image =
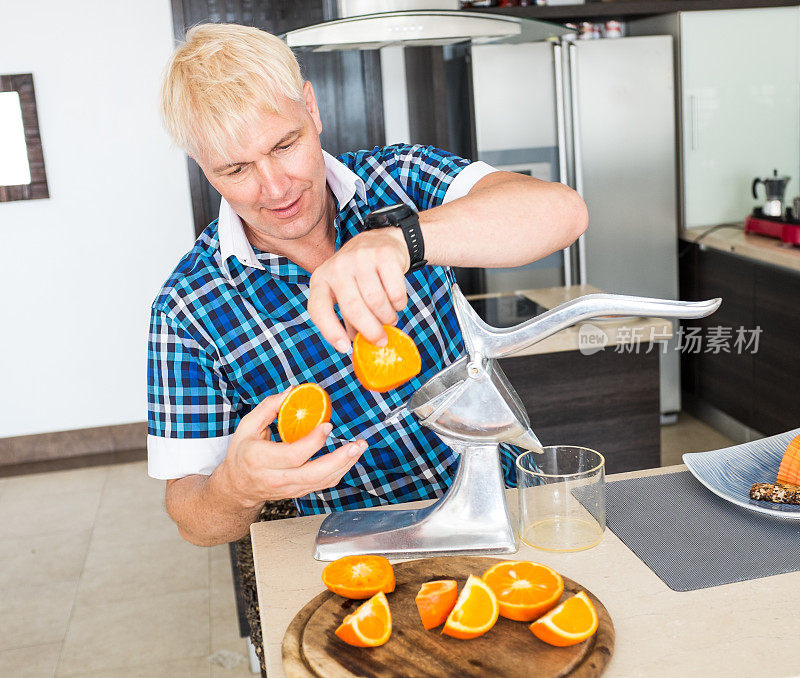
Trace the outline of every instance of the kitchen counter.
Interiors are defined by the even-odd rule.
[[[800,272],[800,248],[783,242],[779,239],[768,237],[753,233],[745,234],[743,230],[743,223],[736,224],[741,230],[733,228],[725,228],[711,233],[702,239],[699,244],[711,248]],[[681,231],[680,239],[690,242],[695,242],[702,233],[709,229],[702,228]]]
[[[688,592],[675,592],[669,588],[608,529],[600,545],[582,552],[558,554],[535,550],[525,545],[508,559],[541,561],[594,592],[607,608],[615,625],[616,643],[605,677],[646,676],[650,678],[684,676],[724,676],[728,678],[758,676],[796,676],[800,670],[800,651],[797,647],[797,613],[800,608],[800,572],[791,573]],[[281,660],[281,642],[286,629],[298,610],[324,589],[320,577],[325,564],[312,559],[314,539],[324,516],[307,517],[252,524],[251,533],[268,675],[272,678],[285,676]],[[609,481],[685,470],[685,465],[608,476]],[[516,490],[507,490],[509,510],[515,520]],[[404,507],[423,506],[431,502],[415,502]]]
[[[671,321],[661,318],[638,318],[628,317],[618,319],[588,320],[563,330],[512,355],[523,356],[579,350],[579,334],[582,326],[590,324],[602,329],[608,338],[607,346],[616,346],[630,344],[638,340],[645,344],[649,342],[651,335],[657,341],[665,341],[673,335],[673,329]],[[575,285],[521,290],[516,291],[549,310],[563,303],[583,295],[599,293],[604,291],[590,285]],[[472,295],[469,299],[504,296],[501,294]]]

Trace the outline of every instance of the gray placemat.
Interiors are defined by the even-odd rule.
[[[688,472],[684,472],[609,482],[606,489],[607,525],[653,572],[673,590],[688,591],[800,570],[800,522],[776,518],[749,511],[719,498],[708,490]]]

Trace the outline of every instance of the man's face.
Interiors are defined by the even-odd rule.
[[[279,102],[279,113],[261,114],[249,128],[241,144],[232,142],[226,149],[231,161],[207,153],[196,159],[208,179],[246,224],[248,235],[260,249],[281,250],[280,241],[299,239],[319,229],[327,229],[325,166],[319,139],[322,128],[312,87],[307,81],[304,87],[304,102],[297,102],[285,98]]]

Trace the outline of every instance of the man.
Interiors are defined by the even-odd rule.
[[[207,24],[192,28],[168,65],[162,90],[162,110],[168,132],[195,160],[222,197],[219,219],[206,229],[169,278],[152,307],[149,361],[149,475],[167,480],[166,507],[185,539],[200,546],[229,542],[244,536],[266,500],[293,498],[301,513],[315,513],[433,497],[446,490],[457,464],[457,456],[409,413],[394,419],[387,416],[432,375],[464,353],[450,297],[451,266],[505,267],[526,264],[567,246],[587,227],[584,202],[567,187],[505,172],[428,147],[402,145],[348,153],[336,160],[322,151],[319,139],[322,127],[312,85],[303,81],[291,51],[277,38],[251,27]],[[364,390],[354,376],[349,351],[356,331],[380,346],[386,339],[383,324],[395,324],[411,336],[422,353],[423,372],[408,383],[383,395]],[[289,387],[313,381],[329,391],[333,418],[296,443],[280,443],[273,420]],[[394,205],[404,225],[365,230],[368,214]],[[503,459],[508,483],[513,481],[513,457]]]

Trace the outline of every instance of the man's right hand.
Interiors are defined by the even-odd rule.
[[[312,461],[308,461],[324,444],[332,428],[330,423],[321,424],[305,437],[293,443],[273,442],[268,427],[274,420],[283,401],[288,394],[288,390],[279,394],[268,396],[241,420],[228,447],[226,456],[218,470],[233,499],[243,507],[260,506],[264,501],[300,497],[312,492],[336,486],[368,446],[364,440],[350,442]]]

